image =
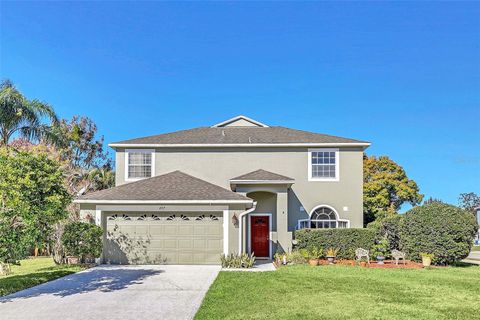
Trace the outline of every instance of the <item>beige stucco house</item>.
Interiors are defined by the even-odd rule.
[[[118,142],[109,145],[116,151],[116,187],[96,192],[78,198],[82,216],[90,215],[105,230],[103,263],[116,263],[218,264],[222,253],[254,252],[257,257],[271,258],[276,251],[291,251],[295,230],[306,228],[359,228],[363,226],[362,198],[362,156],[368,142],[268,125],[244,116],[239,116],[209,127],[203,127]]]

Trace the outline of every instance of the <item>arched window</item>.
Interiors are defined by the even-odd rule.
[[[337,220],[335,212],[330,208],[326,207],[319,207],[313,211],[310,221],[310,228],[337,228]]]
[[[298,229],[302,229],[309,228],[313,229],[322,228],[349,228],[349,220],[339,219],[337,214],[335,210],[331,207],[326,205],[322,205],[313,209],[311,214],[310,219],[305,219],[299,220],[298,225]]]

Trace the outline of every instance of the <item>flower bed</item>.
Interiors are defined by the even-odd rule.
[[[375,261],[371,261],[369,265],[367,263],[365,267],[374,268],[381,268],[388,269],[392,268],[407,269],[419,269],[423,268],[423,265],[414,261],[406,260],[404,265],[403,261],[400,261],[398,265],[396,265],[394,260],[385,260],[383,264],[379,264]],[[340,265],[361,266],[357,261],[353,260],[342,259],[337,261],[334,263]],[[330,263],[326,260],[320,260],[320,265],[327,265]]]

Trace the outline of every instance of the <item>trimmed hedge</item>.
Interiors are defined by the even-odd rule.
[[[355,250],[358,248],[363,248],[369,250],[375,242],[375,231],[370,229],[353,229],[308,229],[300,230],[295,232],[295,238],[298,242],[295,248],[299,249],[317,247],[322,248],[324,252],[329,248],[338,248],[337,259],[355,259]]]
[[[401,231],[402,246],[410,259],[420,261],[422,252],[435,254],[432,261],[435,264],[447,265],[460,260],[468,256],[478,227],[474,216],[470,213],[464,210],[454,206],[437,202],[413,208],[406,213]]]

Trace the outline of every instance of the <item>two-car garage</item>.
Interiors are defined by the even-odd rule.
[[[105,212],[104,217],[106,226],[105,243],[103,256],[105,263],[118,264],[218,264],[223,250],[223,212],[217,212]]]

